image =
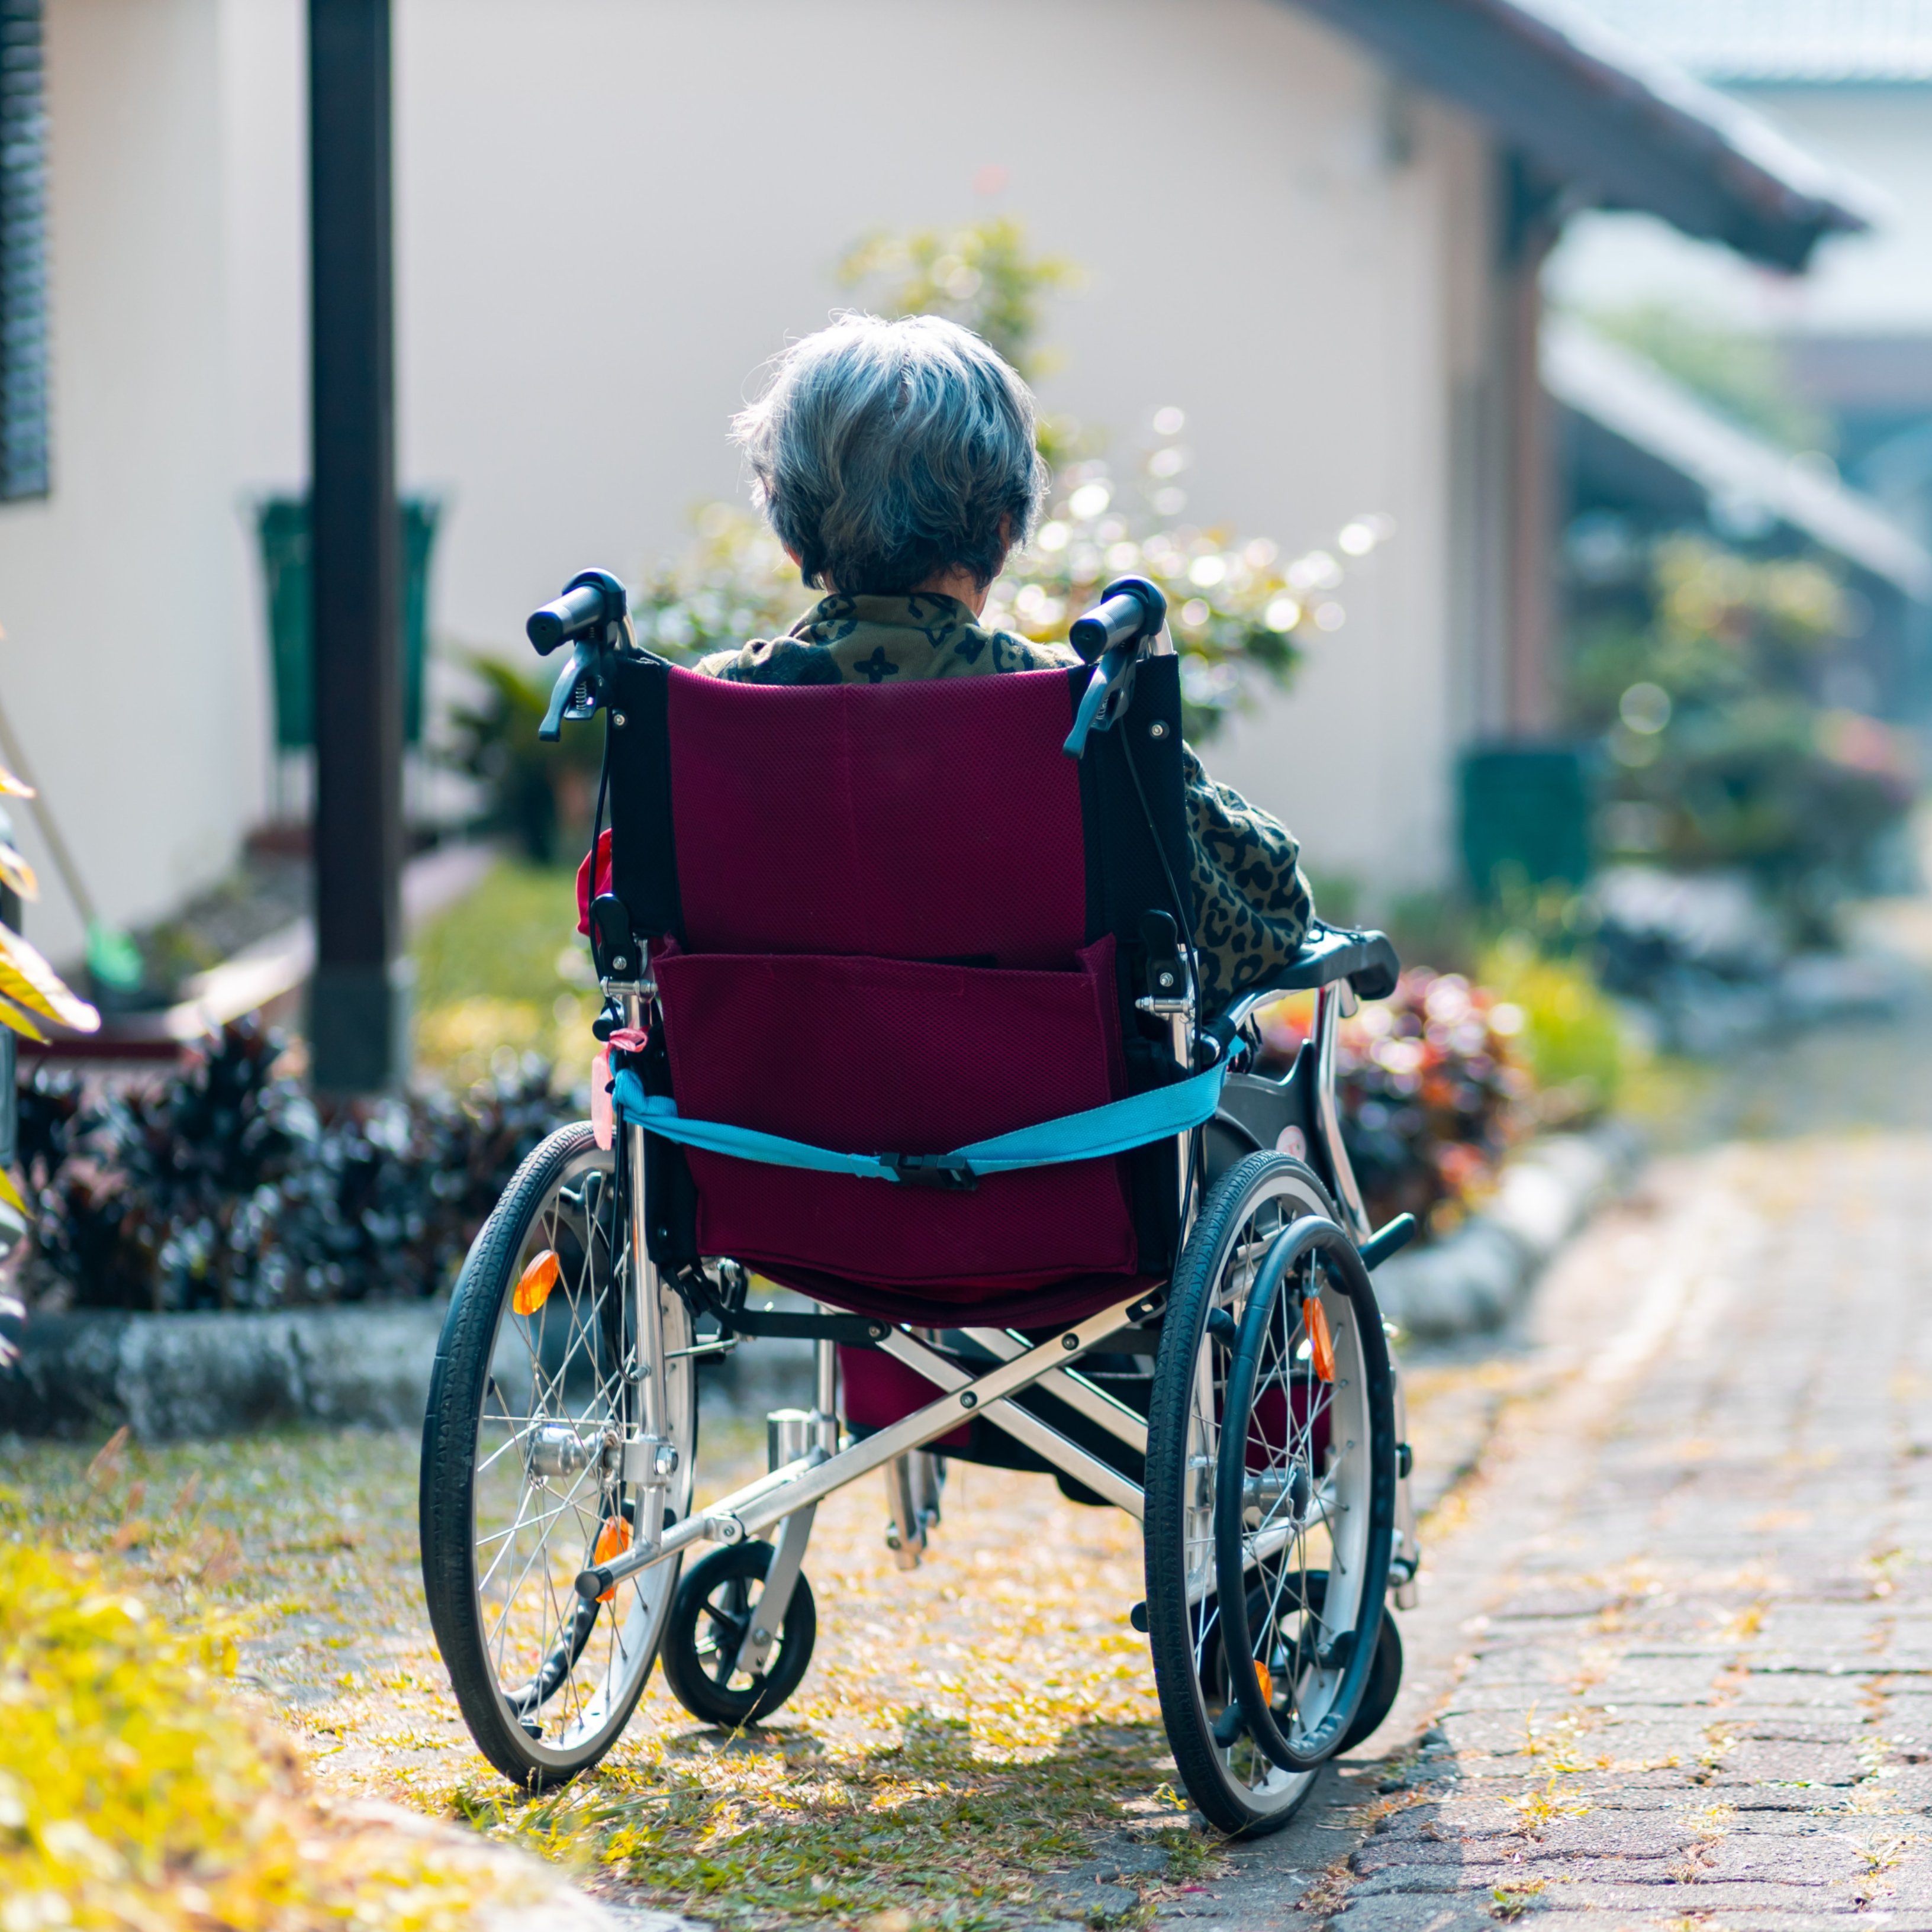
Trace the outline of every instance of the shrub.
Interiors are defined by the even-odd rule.
[[[224,1702],[220,1687],[236,1664],[232,1624],[216,1620],[172,1631],[148,1606],[86,1562],[0,1540],[0,1694],[8,1717],[0,1730],[0,1927],[6,1932],[128,1928],[129,1932],[456,1932],[483,1904],[536,1904],[545,1888],[492,1853],[328,1816],[304,1800],[293,1754]]]
[[[1344,1142],[1375,1224],[1405,1211],[1439,1228],[1454,1219],[1486,1182],[1524,1117],[1529,1084],[1512,1047],[1521,1016],[1485,986],[1472,986],[1464,976],[1415,968],[1404,973],[1391,999],[1369,1004],[1340,1027],[1336,1070]],[[1280,1000],[1258,1015],[1265,1065],[1278,1075],[1290,1066],[1312,1023],[1312,1002],[1305,996]]]
[[[1594,1115],[1614,1102],[1624,1075],[1626,1054],[1623,1028],[1616,1010],[1582,960],[1540,951],[1526,937],[1515,934],[1497,941],[1484,955],[1481,977],[1497,999],[1510,1009],[1515,1044],[1536,1084],[1536,1112],[1544,1122],[1558,1123]]]
[[[1655,545],[1641,584],[1613,587],[1588,600],[1570,668],[1570,706],[1575,724],[1600,738],[1607,777],[1601,842],[1609,856],[1662,863],[1678,871],[1739,868],[1766,894],[1800,944],[1828,943],[1832,910],[1844,896],[1868,886],[1888,838],[1909,812],[1917,787],[1917,757],[1908,736],[1871,718],[1822,704],[1816,696],[1854,624],[1851,601],[1830,569],[1806,559],[1744,557],[1700,538],[1676,536]]]
[[[36,1299],[74,1306],[174,1311],[431,1296],[443,1289],[518,1162],[562,1118],[543,1063],[528,1060],[513,1075],[479,1083],[458,1098],[441,1092],[344,1106],[326,1114],[275,1069],[282,1043],[246,1022],[235,1024],[158,1087],[88,1095],[72,1077],[38,1071],[22,1092],[21,1154],[30,1183],[33,1246],[24,1279]]]

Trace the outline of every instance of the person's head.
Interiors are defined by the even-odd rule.
[[[1023,380],[991,347],[970,332],[940,318],[920,315],[893,322],[855,314],[797,342],[778,356],[764,395],[734,419],[734,432],[752,469],[757,494],[776,534],[798,562],[806,584],[850,595],[901,595],[964,573],[982,593],[998,574],[1009,550],[1030,536],[1044,494],[1046,469],[1036,448],[1034,401]]]

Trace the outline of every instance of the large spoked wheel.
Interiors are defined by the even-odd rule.
[[[1313,1771],[1340,1749],[1359,1714],[1378,1659],[1394,1517],[1394,1383],[1367,1272],[1346,1233],[1330,1219],[1314,1214],[1293,1221],[1268,1244],[1241,1312],[1225,1394],[1215,1486],[1216,1570],[1223,1662],[1246,1731],[1277,1766],[1292,1772]]]
[[[1230,1381],[1243,1316],[1265,1257],[1290,1225],[1312,1215],[1333,1221],[1335,1210],[1311,1169],[1287,1156],[1263,1151],[1240,1160],[1212,1186],[1174,1272],[1164,1322],[1149,1416],[1144,1541],[1148,1632],[1165,1726],[1188,1794],[1210,1824],[1229,1834],[1260,1835],[1285,1826],[1312,1788],[1317,1771],[1280,1766],[1252,1733],[1224,1644],[1216,1565],[1215,1506]],[[1328,1407],[1331,1441],[1358,1444],[1335,1466],[1333,1508],[1369,1518],[1372,1463],[1382,1455],[1393,1480],[1393,1419],[1376,1430],[1368,1378],[1352,1373]],[[1371,1358],[1388,1360],[1371,1295],[1365,1309],[1342,1298],[1331,1316],[1331,1341],[1352,1363]],[[1249,1586],[1257,1620],[1264,1615],[1268,1570],[1263,1565]],[[1226,1452],[1246,1461],[1238,1436]]]
[[[578,1572],[630,1545],[638,1528],[639,1490],[624,1480],[621,1444],[640,1427],[640,1370],[662,1376],[677,1467],[665,1499],[668,1522],[688,1509],[697,1427],[687,1311],[669,1289],[658,1290],[666,1360],[640,1363],[627,1221],[614,1162],[586,1124],[554,1133],[526,1160],[476,1242],[463,1269],[439,1346],[424,1430],[420,1501],[423,1570],[432,1624],[464,1718],[481,1750],[506,1776],[532,1790],[561,1784],[598,1760],[620,1736],[646,1683],[678,1580],[674,1558],[616,1585],[609,1600],[586,1604],[573,1588]]]

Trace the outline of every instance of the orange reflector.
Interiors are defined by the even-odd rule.
[[[1253,1666],[1264,1703],[1272,1706],[1272,1684],[1271,1674],[1268,1666],[1257,1660]]]
[[[555,1251],[546,1249],[534,1258],[524,1268],[513,1292],[512,1306],[518,1316],[530,1316],[541,1309],[560,1277],[560,1264]]]
[[[630,1523],[621,1516],[608,1519],[602,1524],[594,1548],[592,1567],[601,1565],[628,1550],[633,1538]],[[614,1586],[599,1595],[598,1601],[607,1603],[614,1600],[616,1592]]]
[[[1316,1376],[1324,1382],[1333,1383],[1336,1378],[1335,1358],[1330,1329],[1319,1295],[1311,1294],[1304,1304],[1304,1319],[1310,1342],[1312,1364]]]

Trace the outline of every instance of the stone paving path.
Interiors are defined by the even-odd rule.
[[[1412,1667],[1402,1704],[1369,1749],[1398,1755],[1342,1766],[1288,1833],[1238,1853],[1226,1876],[1162,1913],[1204,1927],[1334,1924],[1338,1932],[1456,1932],[1499,1922],[1801,1931],[1852,1920],[1932,1931],[1932,1137],[1916,1131],[1733,1145],[1660,1168],[1640,1198],[1605,1216],[1559,1264],[1538,1298],[1534,1340],[1479,1469],[1443,1506],[1427,1558],[1426,1605],[1403,1622]]]

